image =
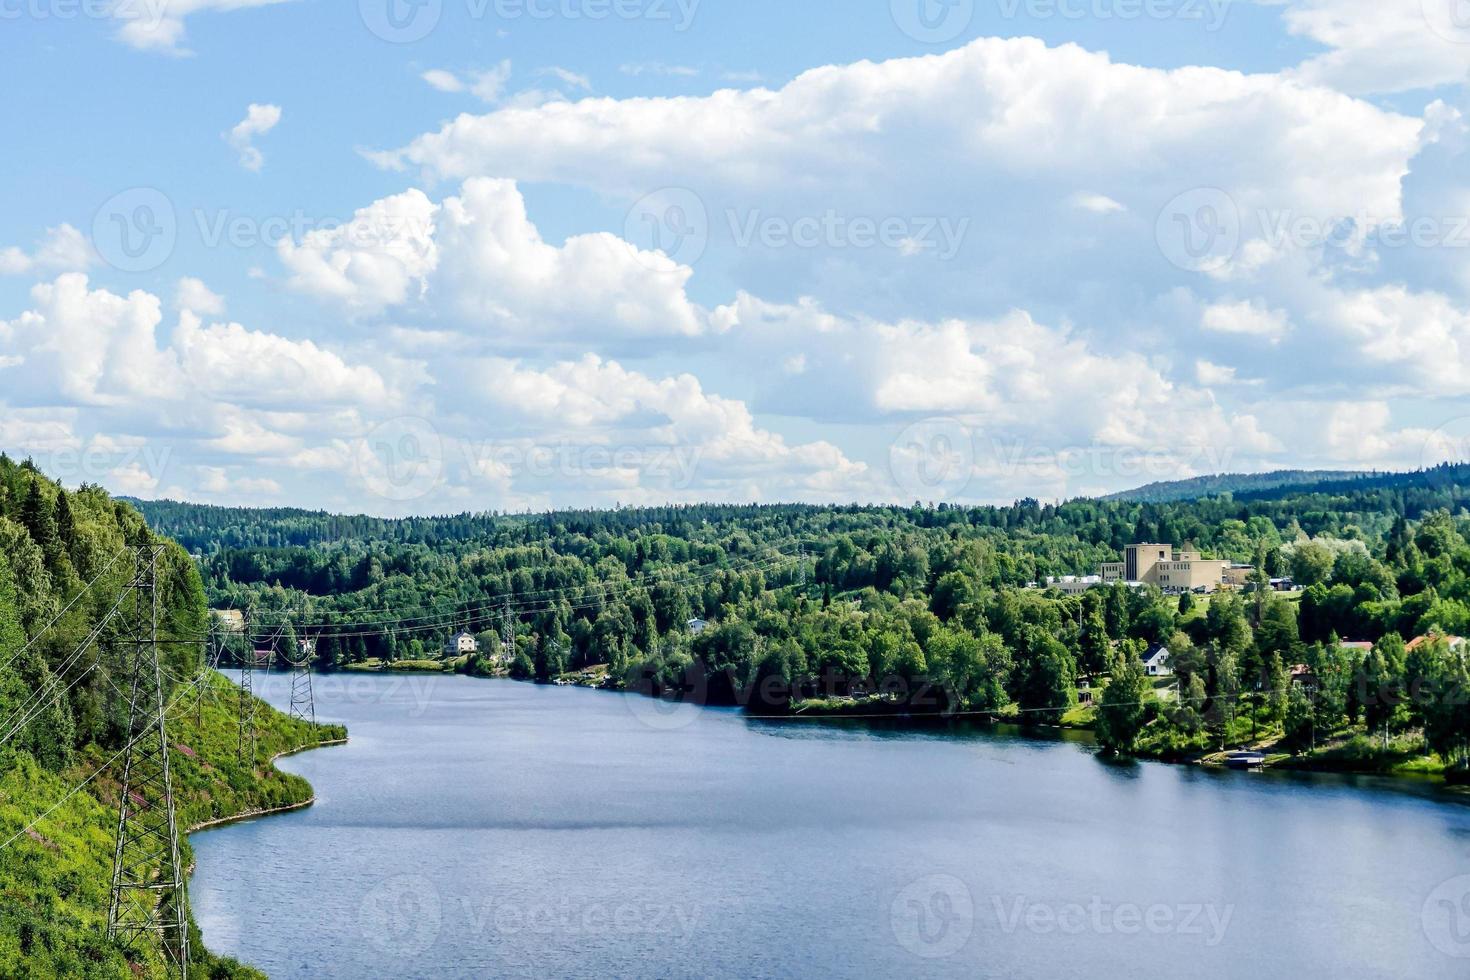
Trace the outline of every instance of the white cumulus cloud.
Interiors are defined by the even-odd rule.
[[[241,165],[252,172],[259,172],[264,164],[264,156],[254,144],[255,139],[272,131],[281,121],[282,109],[277,105],[251,103],[248,107],[245,118],[233,127],[225,137],[230,146],[238,152]]]

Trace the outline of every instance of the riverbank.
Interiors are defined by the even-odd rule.
[[[192,834],[241,822],[305,809],[315,804],[317,797],[313,794],[305,800],[276,807],[251,810],[229,815],[191,826],[187,829],[186,834]],[[273,766],[279,759],[328,747],[348,744],[348,738],[341,738],[304,745],[277,754],[269,760],[268,765]]]
[[[1180,765],[1227,768],[1230,751],[1259,751],[1266,757],[1261,768],[1440,781],[1447,789],[1456,787],[1446,776],[1446,767],[1441,759],[1414,750],[1423,740],[1412,734],[1399,736],[1385,749],[1361,732],[1324,736],[1317,748],[1302,754],[1282,749],[1283,736],[1251,738],[1249,721],[1238,720],[1227,750],[1198,741],[1190,746],[1148,738],[1148,730],[1130,755],[1135,758]],[[928,729],[962,719],[980,723],[1011,724],[1040,730],[1054,728],[1094,735],[1096,706],[1076,705],[1063,712],[1055,724],[1026,724],[1015,704],[995,711],[949,713],[917,710],[911,705],[875,695],[864,697],[835,697],[795,701],[787,709],[745,707],[748,717],[764,720],[803,719],[881,722]],[[613,678],[605,664],[558,675],[548,682],[513,677],[506,668],[487,674],[467,674],[480,679],[506,679],[624,693],[629,690]],[[343,668],[348,673],[463,673],[463,659],[444,661],[403,661],[392,664],[373,662]],[[1163,706],[1168,698],[1165,692],[1158,703]]]
[[[1249,721],[1241,721],[1225,749],[1198,739],[1191,745],[1153,737],[1147,728],[1129,757],[1177,765],[1230,768],[1230,754],[1242,751],[1258,752],[1265,756],[1259,768],[1312,773],[1332,773],[1435,781],[1447,789],[1461,791],[1461,787],[1446,777],[1447,767],[1439,757],[1422,752],[1423,737],[1414,732],[1392,738],[1387,748],[1361,731],[1324,735],[1316,747],[1306,752],[1294,752],[1283,746],[1285,739],[1279,732],[1262,732],[1251,738]],[[961,718],[1044,729],[1058,729],[1095,735],[1096,707],[1078,705],[1064,712],[1055,724],[1025,725],[1014,705],[994,712],[944,714],[916,712],[901,705],[886,704],[877,699],[866,701],[827,699],[800,703],[789,715],[772,715],[775,719],[798,715],[836,720],[883,719],[928,727]]]
[[[7,756],[0,768],[0,841],[42,818],[5,851],[0,877],[0,976],[59,976],[116,977],[120,980],[164,980],[168,972],[155,954],[133,961],[105,937],[120,787],[114,767],[87,781],[113,755],[95,747],[85,750],[65,772],[49,773],[24,754]],[[316,795],[306,780],[274,768],[276,758],[346,740],[346,730],[339,726],[313,726],[280,713],[262,701],[257,701],[258,750],[268,761],[262,766],[247,766],[238,759],[238,687],[214,673],[202,688],[200,703],[188,696],[170,716],[171,766],[178,826],[194,831],[310,805]],[[194,961],[213,980],[256,980],[264,976],[253,968],[212,954],[201,944],[195,948]],[[186,869],[195,865],[188,834],[180,834],[181,861]]]

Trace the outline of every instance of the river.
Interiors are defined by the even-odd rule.
[[[1107,765],[1077,740],[1049,741],[992,731],[928,734],[809,722],[753,722],[734,710],[678,708],[630,695],[445,676],[335,675],[317,678],[319,718],[348,724],[352,742],[280,760],[318,790],[315,807],[197,834],[192,900],[208,947],[264,969],[274,978],[423,977],[757,977],[1234,978],[1465,978],[1470,966],[1470,809],[1426,786],[1355,778],[1212,772],[1160,764]],[[256,689],[277,706],[289,701],[288,677],[271,674]]]

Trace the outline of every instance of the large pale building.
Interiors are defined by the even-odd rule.
[[[1135,582],[1153,585],[1166,592],[1216,591],[1225,581],[1233,565],[1229,560],[1205,559],[1195,550],[1176,551],[1169,544],[1143,543],[1126,546],[1122,562],[1107,563],[1102,566],[1101,575],[1104,583],[1123,582]]]

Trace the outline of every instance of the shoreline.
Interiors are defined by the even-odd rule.
[[[1074,733],[1086,735],[1096,744],[1095,728],[1062,723],[1025,725],[996,711],[952,716],[937,713],[899,712],[856,715],[833,711],[752,714],[748,706],[728,705],[737,709],[746,720],[778,723],[808,720],[818,723],[873,724],[888,725],[915,732],[952,726],[958,723],[990,728],[1006,726],[1023,733]],[[1379,779],[1409,786],[1428,787],[1453,797],[1470,799],[1470,786],[1460,786],[1437,773],[1387,771],[1379,769],[1334,765],[1330,758],[1287,757],[1267,762],[1259,771],[1309,775],[1334,775]],[[1188,766],[1212,772],[1235,771],[1223,761],[1214,761],[1229,751],[1212,750],[1186,756],[1140,753],[1117,757],[1123,761],[1150,762],[1173,766]],[[635,691],[585,684],[564,685],[599,692],[649,697]],[[503,679],[543,686],[540,681],[466,675],[485,680]]]
[[[278,807],[255,809],[213,819],[187,828],[184,833],[189,835],[268,816],[302,810],[310,807],[316,803],[317,798],[314,792],[306,800]],[[344,745],[350,741],[350,737],[303,745],[280,752],[270,758],[266,763],[266,767],[273,767],[278,760],[322,748]]]
[[[1063,724],[1025,725],[1008,718],[1001,712],[987,712],[955,717],[941,714],[907,713],[849,715],[841,711],[799,712],[752,714],[747,706],[736,704],[725,706],[739,709],[743,717],[751,721],[780,722],[803,720],[865,724],[887,724],[914,731],[953,725],[957,722],[987,727],[1010,726],[1022,731],[1070,732],[1084,734],[1095,739],[1095,729],[1086,726]],[[1369,777],[1402,782],[1409,785],[1428,786],[1455,796],[1470,796],[1470,787],[1462,787],[1436,773],[1402,772],[1334,765],[1330,759],[1288,758],[1269,761],[1260,771]],[[356,674],[456,676],[485,681],[503,680],[540,686],[569,687],[604,693],[652,697],[635,691],[585,683],[558,684],[511,677],[508,673],[485,675],[446,670],[415,670],[401,671],[380,668],[369,670],[340,670],[332,673]],[[1211,759],[1225,754],[1218,749],[1203,753],[1184,756],[1143,753],[1136,753],[1123,758],[1178,766],[1191,766],[1210,771],[1230,771],[1231,767]],[[308,803],[278,810],[262,811],[261,816],[303,808]],[[306,746],[283,754],[288,755],[322,746]],[[249,819],[248,814],[231,820]],[[704,704],[704,708],[721,706]]]

